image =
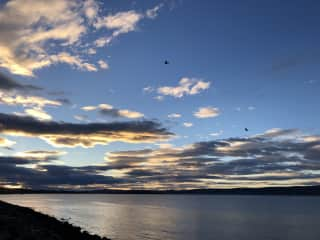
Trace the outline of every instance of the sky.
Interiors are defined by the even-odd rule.
[[[8,188],[55,189],[176,189],[314,185],[320,183],[320,135],[318,110],[320,83],[319,74],[320,52],[319,12],[320,2],[311,0],[301,1],[206,0],[202,1],[180,0],[124,1],[100,0],[55,0],[49,4],[44,0],[1,0],[0,8],[0,186]]]

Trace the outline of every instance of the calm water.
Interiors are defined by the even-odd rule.
[[[206,195],[202,196],[188,195],[81,195],[38,194],[40,195],[0,195],[0,199],[12,203],[28,207],[56,217],[68,219],[72,223],[82,227],[90,232],[109,237],[115,240],[146,239],[171,239],[184,240],[188,239],[219,240],[235,239],[240,240],[253,240],[262,239],[271,240],[275,239],[306,240],[320,240],[320,197],[255,196],[214,196]]]

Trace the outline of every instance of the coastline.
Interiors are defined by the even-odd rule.
[[[189,194],[202,195],[200,194],[208,195],[206,194],[215,195],[268,195],[303,196],[320,196],[320,185],[313,185],[309,186],[300,186],[278,187],[244,188],[232,188],[228,189],[224,188],[218,189],[200,189],[178,190],[147,190],[143,189],[139,190],[116,190],[112,189],[82,190],[79,191],[69,190],[29,189],[10,189],[0,188],[0,194]]]
[[[42,239],[51,240],[67,240],[71,239],[82,240],[110,240],[108,238],[90,234],[79,227],[73,225],[67,222],[60,221],[53,217],[37,212],[32,209],[25,207],[18,206],[1,201],[0,202],[0,240],[13,240],[11,239],[19,240],[44,240]]]

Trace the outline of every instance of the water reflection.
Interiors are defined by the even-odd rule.
[[[217,239],[222,240],[237,239],[241,240],[260,239],[312,239],[316,240],[320,239],[320,231],[317,226],[320,219],[320,198],[316,197],[232,196],[156,195],[59,195],[54,194],[48,195],[2,195],[0,198],[9,202],[30,207],[58,218],[68,219],[72,223],[80,226],[92,233],[96,233],[117,240],[144,239],[172,239],[176,240],[189,239]]]

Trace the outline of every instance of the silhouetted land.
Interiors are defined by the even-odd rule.
[[[320,196],[320,186],[296,186],[292,187],[278,187],[256,188],[244,188],[222,189],[203,189],[181,190],[167,190],[163,191],[153,190],[117,190],[105,189],[101,190],[79,191],[69,191],[47,190],[39,190],[17,189],[14,190],[10,189],[0,189],[0,194],[32,194],[51,193],[74,194],[80,193],[84,194],[213,194],[236,195],[309,195]]]
[[[74,240],[109,240],[106,238],[102,238],[96,235],[92,235],[88,233],[83,231],[78,227],[72,225],[66,222],[61,222],[54,218],[47,215],[36,212],[33,210],[28,208],[17,206],[0,201],[0,239],[3,240]]]

